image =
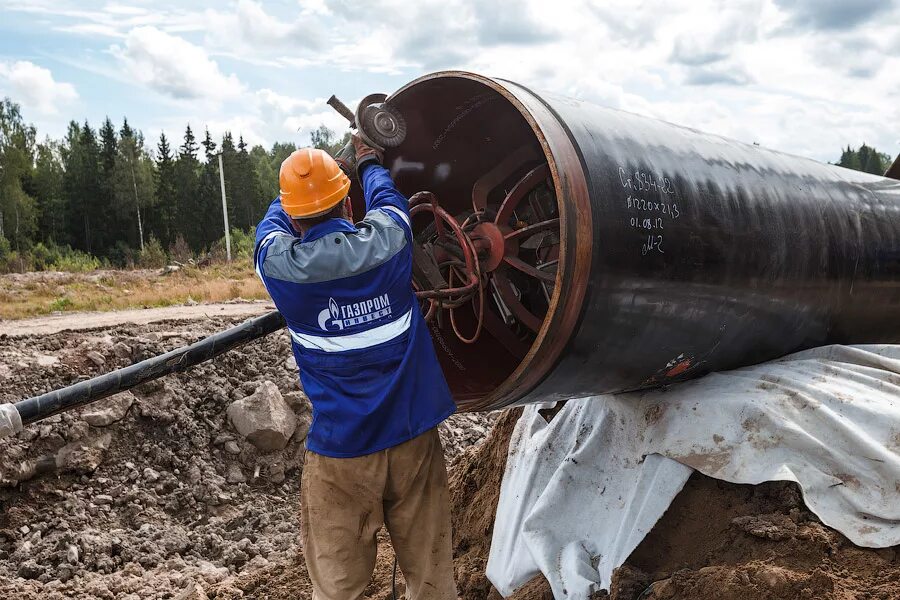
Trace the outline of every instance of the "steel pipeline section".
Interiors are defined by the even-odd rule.
[[[514,404],[662,386],[714,371],[753,364],[805,348],[832,343],[900,342],[900,182],[756,147],[651,119],[548,94],[537,94],[518,84],[458,71],[430,74],[406,85],[388,99],[407,121],[409,132],[401,146],[386,149],[385,161],[400,189],[411,198],[414,233],[414,279],[442,367],[461,410],[489,410]],[[280,314],[271,313],[196,343],[109,374],[15,404],[26,424],[186,368],[283,327]],[[362,211],[358,188],[354,190],[357,215]]]
[[[900,182],[773,151],[643,117],[548,94],[539,95],[517,84],[458,71],[422,76],[388,98],[407,117],[409,134],[401,146],[387,150],[386,161],[400,189],[409,195],[426,189],[466,230],[477,250],[485,297],[457,307],[452,322],[445,310],[431,321],[432,339],[461,410],[493,409],[517,403],[660,386],[711,372],[755,363],[826,343],[900,342]],[[413,221],[420,244],[437,243],[433,224],[426,218]],[[473,344],[466,339],[480,326],[484,329]]]

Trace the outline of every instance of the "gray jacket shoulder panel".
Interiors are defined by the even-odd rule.
[[[357,226],[358,232],[336,232],[327,234],[316,240],[304,243],[297,238],[289,235],[278,236],[270,243],[261,271],[266,277],[297,283],[315,283],[335,280],[366,272],[387,262],[408,245],[405,231],[382,210],[373,210]]]

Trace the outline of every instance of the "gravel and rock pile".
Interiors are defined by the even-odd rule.
[[[82,598],[89,599],[203,598],[203,590],[236,575],[242,576],[297,557],[299,484],[310,414],[309,401],[300,389],[286,334],[274,334],[185,373],[172,375],[75,411],[29,426],[16,438],[0,441],[0,597],[29,599]],[[234,323],[221,318],[202,321],[173,322],[26,338],[0,338],[0,401],[10,402],[76,382],[192,342]],[[483,437],[494,419],[491,415],[455,415],[440,428],[449,461]]]

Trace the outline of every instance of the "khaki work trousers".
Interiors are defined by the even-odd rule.
[[[314,588],[313,600],[358,600],[372,577],[376,559],[376,532],[385,524],[407,585],[406,598],[410,600],[456,600],[457,596],[453,573],[451,529],[447,475],[442,446],[436,428],[397,446],[365,456],[350,458],[331,458],[307,451],[301,482],[301,537],[307,569]]]

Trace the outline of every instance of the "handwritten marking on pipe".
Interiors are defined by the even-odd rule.
[[[620,181],[623,187],[627,189],[632,189],[636,191],[653,191],[668,195],[675,195],[675,189],[671,180],[667,177],[661,175],[657,175],[639,170],[629,173],[623,166],[618,167]]]
[[[629,222],[631,227],[642,230],[659,230],[664,229],[662,217],[654,218],[631,217]]]
[[[646,240],[642,246],[642,255],[645,256],[652,252],[665,253],[662,247],[663,241],[663,235],[648,235]]]
[[[676,219],[680,217],[681,213],[676,202],[669,203],[641,198],[636,198],[630,194],[626,200],[626,207],[629,209],[634,209],[647,212],[658,212],[665,215],[670,216]]]

